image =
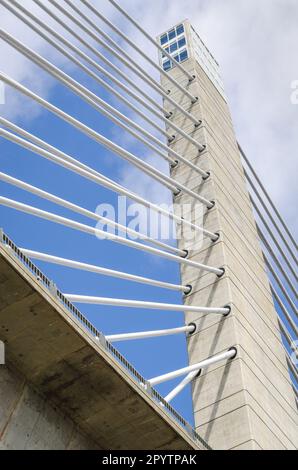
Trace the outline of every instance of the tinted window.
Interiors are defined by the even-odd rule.
[[[170,51],[171,53],[174,52],[178,49],[177,44],[176,42],[174,43],[170,46]]]
[[[177,33],[177,35],[179,35],[183,33],[184,33],[184,27],[183,25],[179,25],[176,29]]]
[[[185,50],[181,52],[180,57],[180,61],[186,60],[188,57],[188,55],[187,50]]]
[[[171,69],[172,65],[171,61],[167,60],[169,61],[164,62],[163,67],[165,71],[169,71],[167,70]]]
[[[180,48],[186,45],[186,40],[184,37],[182,38],[178,41],[178,47]]]
[[[176,37],[176,33],[175,30],[171,30],[171,32],[170,30],[168,34],[169,40],[175,39],[174,38]]]
[[[162,45],[168,42],[168,37],[166,33],[165,35],[161,36],[161,40],[160,38],[161,45]]]

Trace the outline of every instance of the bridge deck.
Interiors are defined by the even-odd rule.
[[[156,449],[177,450],[198,449],[205,450],[203,443],[192,437],[186,428],[157,403],[156,398],[141,388],[132,373],[133,369],[129,364],[121,364],[116,350],[100,344],[92,331],[88,331],[85,324],[69,310],[57,296],[50,292],[47,278],[37,278],[38,270],[26,260],[21,260],[15,248],[11,249],[0,243],[0,339],[6,343],[6,362],[9,369],[18,371],[31,384],[33,388],[73,421],[77,427],[102,449]]]

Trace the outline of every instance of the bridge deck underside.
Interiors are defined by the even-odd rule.
[[[22,375],[36,391],[74,422],[78,429],[92,440],[101,449],[167,449],[184,450],[197,448],[186,433],[147,394],[142,392],[122,366],[101,348],[97,346],[95,338],[83,329],[80,324],[31,274],[18,259],[1,247],[0,252],[0,339],[6,343],[6,367]]]

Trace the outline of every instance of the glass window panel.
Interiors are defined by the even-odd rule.
[[[183,33],[184,33],[184,27],[181,23],[181,25],[177,26],[176,31],[177,31],[177,35],[179,35]]]
[[[169,31],[168,35],[169,41],[175,38],[176,36],[176,31],[174,30],[170,30],[172,31]]]
[[[168,60],[169,61],[164,62],[163,67],[165,71],[167,71],[171,69],[172,67],[172,62]]]
[[[171,53],[177,51],[178,47],[177,42],[173,43],[170,47],[170,51]]]
[[[187,59],[188,59],[188,54],[186,49],[180,53],[180,60],[181,62]]]
[[[181,38],[178,42],[178,47],[180,48],[186,45],[186,40],[184,36],[183,38]]]
[[[167,34],[163,34],[165,35],[161,36],[160,43],[161,41],[161,45],[163,45],[168,42],[168,36]]]
[[[174,56],[174,60],[178,61],[179,63],[180,60],[179,55],[175,55],[177,56]]]

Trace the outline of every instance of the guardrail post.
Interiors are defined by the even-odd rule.
[[[107,341],[105,337],[101,332],[99,335],[95,337],[96,340],[100,345],[102,347],[105,349],[107,349]]]
[[[152,397],[153,397],[152,388],[151,384],[147,381],[145,381],[145,383],[143,385],[145,389],[149,396],[150,395]]]
[[[57,290],[57,285],[52,281],[50,281],[49,290],[51,294],[55,297],[59,297],[57,295],[58,288]]]
[[[0,228],[0,243],[3,244],[4,244],[4,232],[2,228]]]

